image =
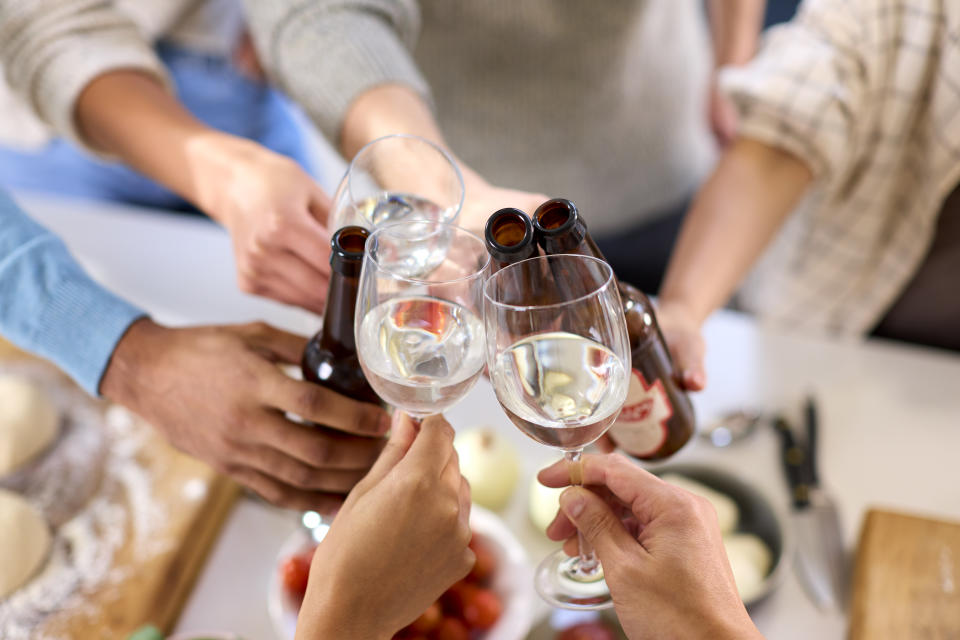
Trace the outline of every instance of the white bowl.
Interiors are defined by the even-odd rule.
[[[497,569],[491,588],[500,598],[504,606],[501,616],[495,625],[479,638],[485,640],[521,640],[525,638],[533,623],[532,614],[536,597],[533,585],[533,571],[523,547],[497,515],[477,505],[472,505],[470,523],[474,532],[488,542],[497,559]],[[286,640],[294,640],[297,612],[297,603],[285,593],[280,582],[279,566],[287,557],[308,549],[313,545],[307,530],[300,529],[292,534],[280,547],[268,587],[268,609],[277,637]]]

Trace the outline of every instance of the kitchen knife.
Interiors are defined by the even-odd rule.
[[[817,442],[817,422],[816,409],[811,398],[807,404],[805,415],[806,429],[806,443],[802,445],[796,442],[792,430],[784,420],[778,419],[776,426],[783,442],[783,461],[793,501],[792,521],[796,543],[795,569],[801,583],[808,595],[818,607],[824,610],[843,610],[846,603],[848,575],[848,560],[843,545],[842,531],[836,505],[827,493],[819,487],[815,452],[806,447]]]

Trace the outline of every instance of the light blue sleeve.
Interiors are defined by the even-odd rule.
[[[100,381],[117,343],[134,320],[145,315],[143,311],[114,295],[92,280],[77,263],[60,239],[30,218],[4,193],[0,190],[0,334],[18,347],[52,361],[92,395],[98,395]]]

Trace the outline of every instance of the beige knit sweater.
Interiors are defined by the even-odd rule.
[[[273,77],[301,102],[331,140],[336,140],[344,113],[354,98],[365,89],[387,81],[409,84],[434,100],[442,128],[457,153],[494,183],[574,198],[586,213],[593,230],[600,234],[641,220],[689,196],[712,162],[713,148],[706,124],[704,99],[710,58],[699,1],[690,0],[422,0],[244,0],[253,30]],[[0,90],[0,141],[44,142],[52,130],[77,140],[71,115],[81,89],[99,73],[115,68],[139,68],[163,77],[163,69],[149,46],[161,36],[195,48],[228,49],[236,20],[229,12],[229,0],[0,0],[0,56],[12,92]]]
[[[367,88],[386,82],[405,83],[432,98],[442,128],[455,152],[487,178],[498,184],[572,198],[580,205],[594,231],[601,234],[640,220],[689,196],[712,163],[713,145],[706,124],[705,93],[710,65],[708,41],[700,3],[691,0],[381,0],[244,0],[258,46],[274,79],[303,105],[328,137],[336,141],[345,112],[354,98]]]
[[[231,52],[243,30],[243,13],[238,0],[0,0],[0,144],[30,149],[43,145],[54,135],[65,136],[82,145],[73,123],[74,104],[83,88],[98,75],[114,69],[136,69],[150,73],[166,81],[166,74],[152,47],[157,40],[163,39],[203,53],[225,55]]]

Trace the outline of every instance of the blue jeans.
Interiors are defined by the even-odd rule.
[[[285,97],[267,85],[258,83],[242,75],[227,59],[194,53],[161,42],[156,48],[172,79],[180,101],[194,116],[212,128],[255,141],[272,150],[290,157],[311,174],[312,169],[302,133],[292,116],[291,106]],[[116,201],[152,207],[189,211],[196,210],[180,197],[162,186],[125,166],[97,159],[64,139],[55,139],[42,149],[35,151],[21,151],[0,147],[0,185],[16,190],[21,189]]]

